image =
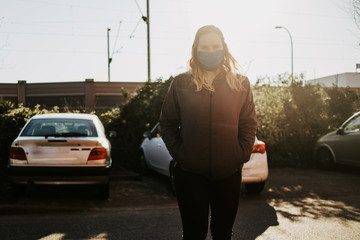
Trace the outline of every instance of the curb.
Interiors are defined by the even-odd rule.
[[[142,175],[138,173],[122,168],[118,169],[112,169],[110,174],[111,180],[117,180],[121,179],[126,180],[130,180],[141,181],[142,179]]]

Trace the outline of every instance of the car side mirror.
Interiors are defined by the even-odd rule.
[[[109,131],[108,133],[108,137],[111,138],[116,137],[117,136],[117,132],[115,131]]]
[[[150,131],[147,131],[143,133],[143,137],[147,138],[151,138],[151,134]]]
[[[344,129],[343,128],[339,128],[336,133],[336,134],[341,135],[345,134],[344,133]]]

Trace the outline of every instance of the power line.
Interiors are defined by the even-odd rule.
[[[99,34],[89,34],[55,33],[51,33],[29,32],[15,32],[3,31],[5,32],[0,32],[0,34],[6,34],[29,35],[49,36],[72,37],[83,37],[90,38],[88,37],[99,38],[104,38],[104,36]],[[351,46],[358,45],[356,41],[349,40],[345,42],[341,40],[337,42],[331,40],[329,41],[324,40],[320,40],[316,42],[306,41],[296,41],[295,45],[307,45],[326,46],[324,45],[331,46]],[[232,42],[238,42],[254,44],[281,44],[288,43],[285,41],[256,40],[248,39],[250,40],[240,39],[233,39]],[[152,37],[153,40],[179,40],[188,41],[193,38],[187,37]],[[128,38],[128,35],[122,35],[118,34],[119,38]],[[140,39],[145,39],[145,36],[136,37]],[[130,35],[130,39],[134,37],[134,35]]]
[[[122,12],[126,12],[130,13],[133,11],[129,10],[124,10],[124,8],[118,8],[110,7],[112,8],[104,7],[92,6],[80,5],[70,4],[58,3],[42,1],[38,1],[31,0],[32,3],[39,3],[43,4],[56,6],[71,7],[79,8],[84,9],[91,9],[102,10],[111,11]],[[31,1],[30,0],[16,0],[28,3],[30,2]]]
[[[92,34],[81,34],[63,33],[49,33],[31,32],[17,32],[3,31],[5,32],[0,32],[0,34],[10,34],[27,35],[37,35],[54,36],[72,37],[103,37],[102,35]]]
[[[86,9],[107,10],[105,11],[127,12],[131,13],[133,11],[129,10],[124,10],[124,8],[104,7],[93,6],[83,5],[70,4],[62,3],[58,3],[51,1],[29,0],[18,0],[16,1],[20,1],[28,3],[30,2],[34,3],[38,3],[48,5],[58,6],[71,7]],[[336,18],[348,19],[352,19],[352,17],[348,16],[337,16],[324,14],[312,13],[307,13],[292,11],[271,11],[275,14],[286,14],[294,16],[295,15],[311,16],[315,17]],[[190,11],[182,11],[170,9],[160,10],[156,10],[156,9],[152,11],[155,13],[170,13],[168,12],[177,13],[181,13],[183,14],[184,12],[191,13]],[[144,15],[137,1],[135,0],[134,0],[138,8],[142,15]],[[190,0],[186,2],[188,2],[191,4],[194,2]],[[238,2],[235,0],[234,3]]]
[[[75,50],[77,51],[69,50],[35,50],[13,49],[0,49],[1,52],[12,52],[35,53],[53,53],[76,54],[90,54],[103,55],[106,54],[102,51],[83,51]],[[297,60],[322,60],[337,61],[335,60],[344,61],[355,61],[359,59],[355,58],[335,57],[320,57],[311,56],[307,57],[296,57]],[[246,56],[248,55],[243,55],[240,57],[244,58],[269,59],[288,59],[288,57],[274,56],[256,55]],[[182,53],[170,52],[153,52],[152,55],[157,56],[174,56],[172,57],[180,56],[184,56],[184,54]],[[143,52],[123,52],[122,55],[127,55],[144,56],[147,54]]]
[[[64,53],[69,54],[67,53],[76,54],[104,54],[104,52],[100,51],[99,52],[95,51],[88,51],[70,50],[40,50],[42,49],[35,50],[17,49],[9,49],[3,48],[5,49],[0,49],[0,51],[11,52],[17,52],[34,53]]]
[[[51,24],[61,24],[65,23],[70,24],[68,23],[72,23],[75,21],[70,21],[66,20],[62,21],[54,21],[48,20],[50,21],[28,21],[24,22],[20,21],[6,21],[2,22],[5,24],[16,25],[29,25],[42,26],[47,25],[51,26]],[[91,19],[93,20],[76,20],[75,24],[76,23],[106,23],[113,20],[114,19],[99,19],[95,20]],[[130,23],[134,23],[134,21],[122,21],[125,22]]]
[[[131,39],[135,37],[135,35],[134,34],[139,25],[142,20],[142,18],[140,18],[135,27],[131,33],[129,37]]]
[[[147,54],[148,72],[148,79],[149,83],[151,81],[150,70],[150,19],[149,14],[150,16],[149,9],[149,0],[146,1],[146,10],[147,8],[146,16],[144,16],[140,7],[137,1],[138,0],[134,0],[142,16],[140,20],[137,24],[135,28],[132,33],[131,32],[130,38],[133,38],[135,30],[136,30],[141,20],[142,19],[147,25]]]
[[[315,17],[319,17],[328,18],[335,19],[333,18],[344,19],[351,19],[351,17],[345,16],[338,16],[330,15],[320,14],[310,13],[294,12],[278,11],[272,11],[275,13],[285,14],[293,16],[296,15],[310,16]]]
[[[134,0],[136,4],[138,9],[140,12],[143,17],[145,15],[143,14],[141,9],[137,1],[138,0]]]
[[[117,32],[115,41],[112,54],[111,57],[112,59],[114,55],[114,54],[119,52],[119,50],[123,47],[121,47],[118,49],[116,49],[117,42],[119,37],[120,30],[122,22],[123,21],[120,21],[119,26]]]

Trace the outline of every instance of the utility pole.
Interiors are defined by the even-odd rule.
[[[137,0],[135,0],[135,2],[142,16],[141,18],[147,25],[147,52],[148,70],[148,82],[152,81],[151,80],[151,76],[150,51],[150,22],[149,5],[149,0],[147,0],[147,16],[144,16],[138,3],[137,4]],[[133,32],[130,36],[132,39],[134,31],[138,27],[136,26]]]
[[[147,15],[146,19],[147,27],[147,51],[148,67],[148,82],[152,81],[151,80],[150,63],[150,25],[149,8],[149,0],[147,0]]]
[[[109,32],[112,30],[109,28],[107,28],[107,41],[108,57],[107,61],[108,63],[108,82],[110,82],[110,64],[112,60],[112,58],[110,58],[109,42]]]

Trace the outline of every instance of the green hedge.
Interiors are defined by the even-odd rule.
[[[336,128],[355,112],[360,110],[359,94],[347,88],[323,88],[318,85],[305,85],[302,74],[291,78],[288,73],[274,77],[267,77],[259,78],[257,82],[253,87],[254,98],[256,106],[258,125],[257,137],[266,143],[270,166],[311,167],[313,146],[318,137]],[[165,81],[161,79],[151,82],[147,82],[143,87],[138,89],[135,96],[131,97],[124,91],[127,98],[126,104],[119,109],[114,109],[99,116],[104,124],[107,131],[116,131],[118,136],[111,138],[114,167],[123,166],[132,169],[138,169],[139,147],[143,138],[142,134],[152,128],[159,119],[162,103],[172,78]],[[50,112],[59,112],[58,107],[49,110],[41,109],[39,105],[34,109],[26,108],[21,106],[17,107],[10,103],[0,99],[0,135],[1,165],[6,162],[9,146],[28,119],[35,114]]]
[[[257,136],[266,143],[269,156],[269,162],[271,166],[282,166],[309,167],[313,166],[313,148],[316,141],[320,136],[337,128],[349,117],[355,112],[360,110],[359,94],[347,88],[323,88],[318,85],[306,85],[302,75],[297,75],[292,80],[288,74],[283,74],[276,77],[266,77],[258,79],[257,83],[253,88],[257,114],[258,124],[258,129]]]
[[[12,103],[4,100],[0,98],[0,166],[3,166],[7,164],[8,155],[10,146],[12,142],[17,136],[25,124],[33,115],[54,112],[59,112],[59,108],[55,107],[49,110],[40,107],[40,105],[34,106],[36,107],[32,109],[25,107],[21,106],[16,106]]]
[[[101,117],[107,131],[117,131],[117,137],[111,139],[112,145],[112,150],[114,166],[121,165],[133,169],[137,169],[139,165],[139,148],[143,137],[143,133],[152,129],[153,126],[158,122],[162,104],[164,98],[172,78],[164,82],[160,79],[152,82],[147,82],[143,87],[138,89],[135,96],[129,99],[127,103],[115,114],[102,114]]]

